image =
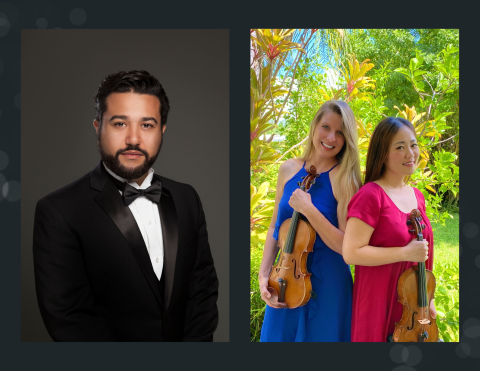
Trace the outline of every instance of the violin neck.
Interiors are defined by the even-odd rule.
[[[293,250],[294,242],[299,219],[300,215],[295,209],[292,215],[292,216],[290,225],[283,251],[286,253],[291,254]],[[305,191],[305,186],[303,185],[299,188],[303,191]]]
[[[424,307],[428,306],[427,288],[426,279],[426,273],[425,262],[418,262],[418,271],[417,269],[418,275],[418,306],[420,307]],[[419,241],[423,241],[423,235],[419,233],[417,237],[418,242]]]
[[[290,254],[292,253],[293,249],[296,232],[298,224],[299,216],[300,216],[298,212],[294,210],[291,220],[290,226],[285,243],[284,248],[284,252]]]

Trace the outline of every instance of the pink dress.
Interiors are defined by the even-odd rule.
[[[356,265],[353,292],[352,323],[351,342],[385,342],[388,336],[394,333],[395,323],[399,321],[404,307],[398,301],[398,296],[396,291],[398,279],[403,272],[418,263],[408,262],[395,263],[377,266],[364,266]],[[349,203],[347,220],[351,217],[357,217],[375,229],[369,241],[369,245],[382,248],[406,246],[413,238],[413,234],[407,231],[412,228],[406,224],[410,213],[401,212],[381,187],[372,181],[362,187]],[[423,231],[424,240],[429,242],[429,257],[425,263],[426,269],[433,270],[433,235],[430,223],[425,213],[425,202],[423,194],[417,189],[413,188],[417,199],[418,207],[422,217],[422,222],[426,227]]]

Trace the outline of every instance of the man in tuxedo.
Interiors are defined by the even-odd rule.
[[[54,341],[212,341],[218,320],[217,306],[218,284],[208,241],[204,214],[198,194],[192,187],[155,174],[151,167],[160,151],[169,110],[169,101],[161,85],[154,76],[145,71],[122,71],[108,76],[102,81],[95,95],[95,124],[101,161],[92,171],[76,181],[42,198],[36,205],[33,246],[36,289],[41,313],[48,332]]]

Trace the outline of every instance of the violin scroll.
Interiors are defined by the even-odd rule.
[[[422,230],[426,228],[426,226],[425,225],[420,223],[422,219],[421,215],[418,209],[413,209],[407,222],[407,225],[409,225],[413,227],[413,229],[408,231],[414,234],[420,242],[424,239],[423,238]]]

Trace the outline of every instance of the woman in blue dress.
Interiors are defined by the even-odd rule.
[[[345,227],[348,203],[361,185],[356,122],[352,110],[345,101],[330,100],[321,106],[310,125],[310,130],[302,158],[287,160],[279,167],[275,203],[272,220],[267,235],[259,276],[259,283],[262,299],[267,303],[260,341],[265,342],[350,342],[351,322],[352,290],[353,283],[349,267],[344,261],[342,255],[342,246]],[[306,305],[294,309],[282,308],[274,296],[267,290],[270,271],[279,250],[277,243],[279,229],[284,220],[291,218],[294,209],[305,216],[317,233],[313,252],[308,255],[307,268],[311,275],[313,295]],[[305,168],[309,169],[313,164],[320,175],[308,193],[301,191],[297,184],[307,173]]]

